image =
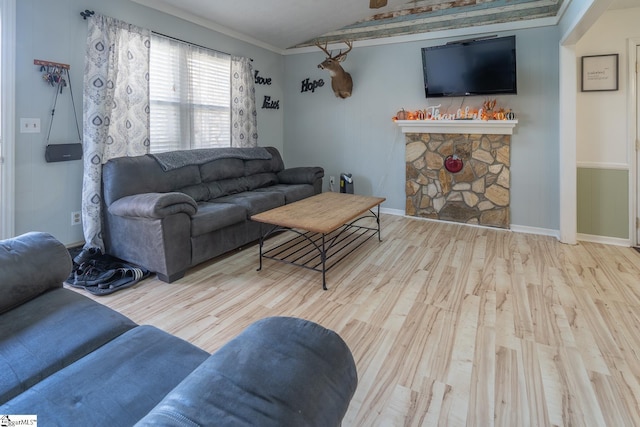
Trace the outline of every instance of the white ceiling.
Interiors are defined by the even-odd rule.
[[[420,33],[509,22],[537,20],[549,26],[548,19],[555,20],[570,0],[432,0],[389,0],[386,8],[370,9],[368,0],[132,0],[136,2],[183,18],[273,50],[279,50],[306,45],[316,40],[330,43],[348,39],[354,41]],[[640,0],[614,0],[614,7],[640,7]]]

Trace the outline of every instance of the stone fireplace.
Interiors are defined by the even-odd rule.
[[[510,228],[510,158],[511,132],[517,121],[460,121],[397,121],[405,134],[406,152],[406,214],[411,216],[503,228]],[[455,159],[454,163],[448,163],[447,158]]]

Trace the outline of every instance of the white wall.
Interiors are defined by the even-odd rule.
[[[632,38],[640,38],[640,8],[632,8],[609,11],[603,14],[579,41],[576,45],[576,54],[580,74],[582,69],[580,62],[582,56],[610,54],[618,53],[619,57],[619,90],[609,92],[581,92],[578,87],[577,104],[577,157],[578,165],[584,164],[617,167],[629,166],[631,161],[628,157],[628,143],[627,106],[629,87],[627,39]],[[579,75],[577,84],[581,84]]]
[[[44,158],[45,141],[55,91],[43,81],[38,67],[33,64],[34,58],[70,64],[73,89],[79,120],[82,127],[82,89],[87,23],[79,13],[88,9],[171,36],[239,56],[248,56],[254,59],[254,66],[262,76],[272,78],[272,86],[260,86],[256,87],[257,101],[261,106],[264,95],[270,95],[275,101],[283,98],[282,78],[284,61],[280,55],[237,40],[185,21],[125,0],[55,0],[18,0],[17,5],[16,104],[16,122],[21,118],[40,118],[44,132],[38,134],[16,134],[15,148],[16,172],[16,234],[36,230],[49,232],[66,244],[83,241],[81,226],[70,226],[70,212],[79,211],[81,206],[82,162],[45,163]],[[52,143],[78,141],[68,87],[59,98],[51,138]],[[258,110],[259,145],[272,145],[283,150],[283,110]]]
[[[382,207],[405,211],[405,189],[404,138],[391,119],[400,108],[415,110],[440,103],[454,111],[461,105],[479,107],[485,99],[481,97],[425,100],[420,47],[443,44],[447,39],[369,47],[354,48],[342,66],[352,74],[354,82],[353,96],[345,100],[337,99],[331,91],[328,73],[316,67],[325,57],[320,51],[287,56],[285,60],[285,152],[289,163],[324,166],[326,175],[337,175],[342,171],[354,173],[356,194],[373,194],[388,198]],[[497,105],[513,109],[520,122],[512,139],[512,185],[511,224],[550,230],[559,229],[558,96],[558,30],[555,26],[502,33],[498,35],[516,35],[518,71],[518,95],[500,96]],[[313,93],[301,93],[301,82],[308,77],[312,80],[323,79],[327,84]]]

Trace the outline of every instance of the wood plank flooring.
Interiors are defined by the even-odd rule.
[[[152,324],[213,352],[256,319],[277,314],[311,319],[339,333],[351,348],[358,367],[359,384],[342,426],[639,426],[640,420],[640,255],[634,249],[590,243],[562,245],[555,238],[420,220],[382,214],[382,243],[373,238],[327,273],[328,292],[322,290],[320,273],[268,260],[259,273],[257,245],[191,269],[183,279],[168,285],[152,277],[129,289],[94,299],[118,310],[139,323]]]

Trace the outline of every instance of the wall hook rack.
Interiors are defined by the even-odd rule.
[[[71,65],[67,64],[54,62],[36,59],[34,59],[34,65],[39,65],[43,67],[48,67],[62,69],[69,70]]]
[[[67,81],[69,78],[69,73],[70,65],[66,64],[35,59],[34,64],[40,66],[40,70],[43,74],[43,79],[52,86],[57,86],[61,93],[63,88],[67,86]]]
[[[85,20],[89,17],[93,15],[94,15],[95,12],[87,9],[83,12],[80,12],[80,14],[83,18]]]

